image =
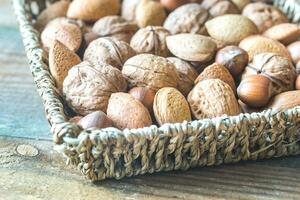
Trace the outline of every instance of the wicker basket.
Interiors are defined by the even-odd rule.
[[[155,126],[139,129],[121,131],[113,128],[91,131],[82,130],[79,126],[67,122],[62,101],[55,88],[54,82],[49,72],[47,60],[39,40],[39,33],[33,28],[32,23],[39,12],[46,7],[44,0],[13,0],[15,11],[32,72],[39,93],[42,98],[54,138],[56,149],[60,151],[67,157],[68,163],[75,164],[86,177],[94,181],[112,178],[120,179],[127,176],[163,171],[178,170],[185,170],[191,167],[217,165],[224,163],[231,163],[243,160],[253,160],[300,154],[300,133],[298,129],[300,125],[300,106],[280,113],[270,110],[259,113],[247,114],[231,117],[225,117],[173,124],[166,124],[160,127]],[[274,4],[283,10],[293,22],[300,24],[300,0],[275,0]],[[31,9],[34,3],[38,9]]]

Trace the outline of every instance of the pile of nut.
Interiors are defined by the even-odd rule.
[[[36,29],[40,31],[43,47],[49,56],[49,69],[59,91],[66,104],[78,115],[70,122],[77,123],[86,129],[96,129],[108,127],[115,127],[121,129],[146,127],[153,124],[178,123],[195,119],[213,118],[225,115],[234,116],[243,112],[247,113],[256,112],[271,108],[280,110],[300,105],[300,52],[300,27],[289,22],[287,16],[267,1],[235,0],[92,0],[61,0],[47,7],[38,17],[35,24]]]

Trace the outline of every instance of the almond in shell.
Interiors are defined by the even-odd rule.
[[[300,29],[298,26],[298,25],[290,23],[283,23],[274,26],[270,28],[263,33],[263,35],[267,37],[278,41],[285,45],[287,45],[291,43],[296,41],[300,36]]]
[[[149,112],[145,106],[131,95],[127,93],[119,93],[121,92],[112,94],[109,100],[107,111],[107,116],[113,121],[113,125],[118,128],[122,130],[126,128],[132,129],[137,128],[141,128],[146,127],[151,125],[152,123],[151,117]]]
[[[272,109],[280,111],[296,107],[296,106],[300,106],[300,90],[296,90],[294,91],[288,91],[277,95],[272,99],[270,103],[266,108],[267,109]]]
[[[160,125],[167,123],[179,123],[185,121],[191,121],[191,114],[190,109],[188,103],[185,98],[177,89],[169,87],[167,87],[159,90],[156,94],[154,100],[153,108],[155,116],[156,119],[159,125]]]
[[[77,54],[72,51],[70,51],[67,47],[57,40],[55,40],[49,52],[49,68],[50,72],[54,79],[56,83],[57,88],[62,92],[63,82],[68,73],[69,69],[78,64],[82,61],[81,60]]]

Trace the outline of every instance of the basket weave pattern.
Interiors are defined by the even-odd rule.
[[[217,165],[224,163],[231,163],[243,160],[253,160],[300,154],[300,106],[280,113],[269,109],[260,113],[247,114],[231,117],[227,116],[211,119],[173,124],[166,124],[160,127],[155,126],[139,129],[121,131],[113,128],[91,131],[82,130],[79,126],[67,122],[64,112],[62,100],[56,91],[54,83],[48,69],[47,57],[41,47],[38,33],[33,27],[32,22],[39,12],[46,7],[45,1],[39,1],[19,0],[13,0],[15,11],[20,28],[32,73],[40,95],[42,97],[49,123],[50,123],[57,149],[67,156],[68,162],[77,165],[81,172],[93,181],[102,180],[108,178],[114,178],[118,179],[128,176],[162,171],[179,170],[185,170],[191,167]],[[300,24],[300,0],[275,0],[274,4],[283,10],[293,22]],[[34,11],[30,6],[35,2],[39,9]]]

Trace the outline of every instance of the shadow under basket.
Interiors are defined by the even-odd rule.
[[[69,123],[65,114],[62,100],[56,91],[54,82],[50,74],[46,57],[39,39],[39,33],[33,28],[33,22],[39,12],[46,8],[45,1],[13,0],[14,7],[30,66],[39,94],[43,101],[48,120],[51,125],[51,130],[54,136],[55,148],[63,153],[67,158],[67,163],[77,165],[79,170],[90,180],[95,181],[110,178],[120,179],[127,176],[164,171],[179,170],[185,170],[191,167],[218,165],[224,163],[232,163],[244,160],[254,160],[300,154],[300,107],[278,112],[271,110],[267,110],[260,113],[242,114],[232,117],[225,117],[173,124],[166,124],[160,127],[154,126],[138,129],[121,131],[114,128],[90,131],[82,130],[78,125]],[[300,24],[300,0],[274,0],[274,4],[287,14],[290,20],[295,23]],[[34,3],[36,9],[31,9]]]

